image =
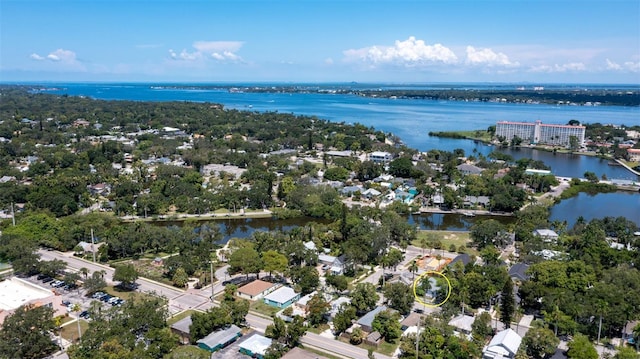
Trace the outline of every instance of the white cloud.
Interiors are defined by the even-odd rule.
[[[458,59],[452,50],[440,44],[428,45],[422,40],[418,40],[412,36],[404,41],[396,40],[393,46],[373,46],[357,49],[350,49],[343,52],[346,61],[351,62],[364,62],[374,66],[378,64],[391,64],[409,66],[432,64],[436,63],[451,64],[456,63]]]
[[[619,71],[640,72],[640,62],[636,62],[628,61],[623,63],[622,65],[612,61],[610,59],[606,59],[606,70]]]
[[[188,52],[185,48],[179,54],[170,48],[169,52],[170,58],[175,60],[194,61],[210,58],[218,61],[231,62],[243,62],[243,59],[238,55],[235,52],[239,50],[244,43],[239,41],[197,41],[192,44],[192,47],[196,50],[193,52]]]
[[[549,65],[543,65],[531,67],[529,70],[529,72],[564,73],[562,72],[581,72],[587,70],[586,64],[579,62],[571,62],[573,63],[568,63],[560,65],[555,63],[553,66]]]
[[[76,56],[75,52],[68,50],[61,49],[57,49],[49,54],[47,58],[53,61],[59,61],[65,63],[75,63],[76,61]]]
[[[334,61],[330,56],[328,59],[327,57],[324,61],[325,64],[327,65],[331,65],[335,62]]]
[[[466,51],[467,58],[465,63],[472,65],[498,66],[513,67],[519,66],[519,62],[511,62],[507,56],[503,53],[495,53],[492,49],[488,48],[477,49],[472,46],[467,46]]]
[[[618,64],[613,62],[609,59],[606,59],[606,64],[607,64],[606,68],[609,70],[622,70],[622,66],[621,66]]]
[[[30,56],[31,59],[39,61],[45,60],[45,58],[35,53],[32,53]]]

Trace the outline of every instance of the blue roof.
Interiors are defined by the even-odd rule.
[[[362,326],[364,326],[371,327],[372,323],[375,318],[376,315],[381,312],[387,309],[387,306],[383,305],[378,307],[371,311],[367,313],[356,322]]]

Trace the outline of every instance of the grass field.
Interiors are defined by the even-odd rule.
[[[250,310],[271,317],[281,310],[280,308],[274,307],[264,303],[263,301],[259,300],[251,302],[250,306]]]
[[[475,249],[470,247],[471,241],[470,232],[460,231],[451,231],[429,230],[420,230],[417,234],[417,239],[412,242],[412,245],[422,248],[422,238],[427,239],[427,245],[425,248],[425,255],[432,247],[434,242],[440,242],[443,250],[449,250],[452,244],[458,249],[462,245],[466,246],[465,252],[469,254],[478,254]]]
[[[74,322],[62,327],[62,331],[61,336],[65,339],[70,341],[74,341],[77,340],[78,336],[78,326],[76,322]],[[85,320],[81,319],[80,318],[80,323],[81,333],[84,333],[88,328],[89,324]]]

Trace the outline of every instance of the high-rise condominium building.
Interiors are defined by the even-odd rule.
[[[534,123],[521,122],[499,121],[496,125],[496,136],[500,136],[509,141],[515,137],[519,138],[526,142],[533,144],[544,144],[569,147],[571,135],[575,137],[578,145],[582,145],[585,137],[585,126],[560,125],[550,124],[542,124],[541,120]]]

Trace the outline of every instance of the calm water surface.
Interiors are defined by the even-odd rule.
[[[544,123],[563,124],[574,118],[584,123],[604,123],[622,125],[640,125],[640,108],[606,106],[594,107],[447,101],[368,98],[351,95],[340,95],[309,93],[231,93],[226,90],[157,89],[148,84],[123,85],[113,84],[49,84],[52,93],[87,96],[99,99],[114,100],[214,102],[224,104],[226,108],[257,111],[272,111],[314,116],[326,120],[350,123],[358,123],[397,135],[410,147],[423,151],[434,149],[451,150],[462,147],[467,154],[480,153],[487,155],[496,148],[466,140],[447,139],[428,136],[428,132],[485,129],[501,120],[530,122],[541,119]],[[640,194],[600,194],[593,197],[583,194],[554,206],[552,210],[552,217],[573,223],[581,214],[585,219],[615,215],[621,215],[638,222],[640,207]],[[611,166],[608,161],[593,157],[560,154],[528,149],[499,149],[515,158],[531,158],[542,161],[551,167],[553,174],[569,177],[583,177],[584,172],[589,171],[612,178],[638,180],[637,176],[619,166]],[[426,229],[467,230],[475,218],[435,215],[410,217],[408,221]],[[254,230],[272,230],[271,225],[281,226],[284,231],[300,224],[267,220],[252,220],[242,225],[228,223],[223,225],[229,236],[244,236]]]

